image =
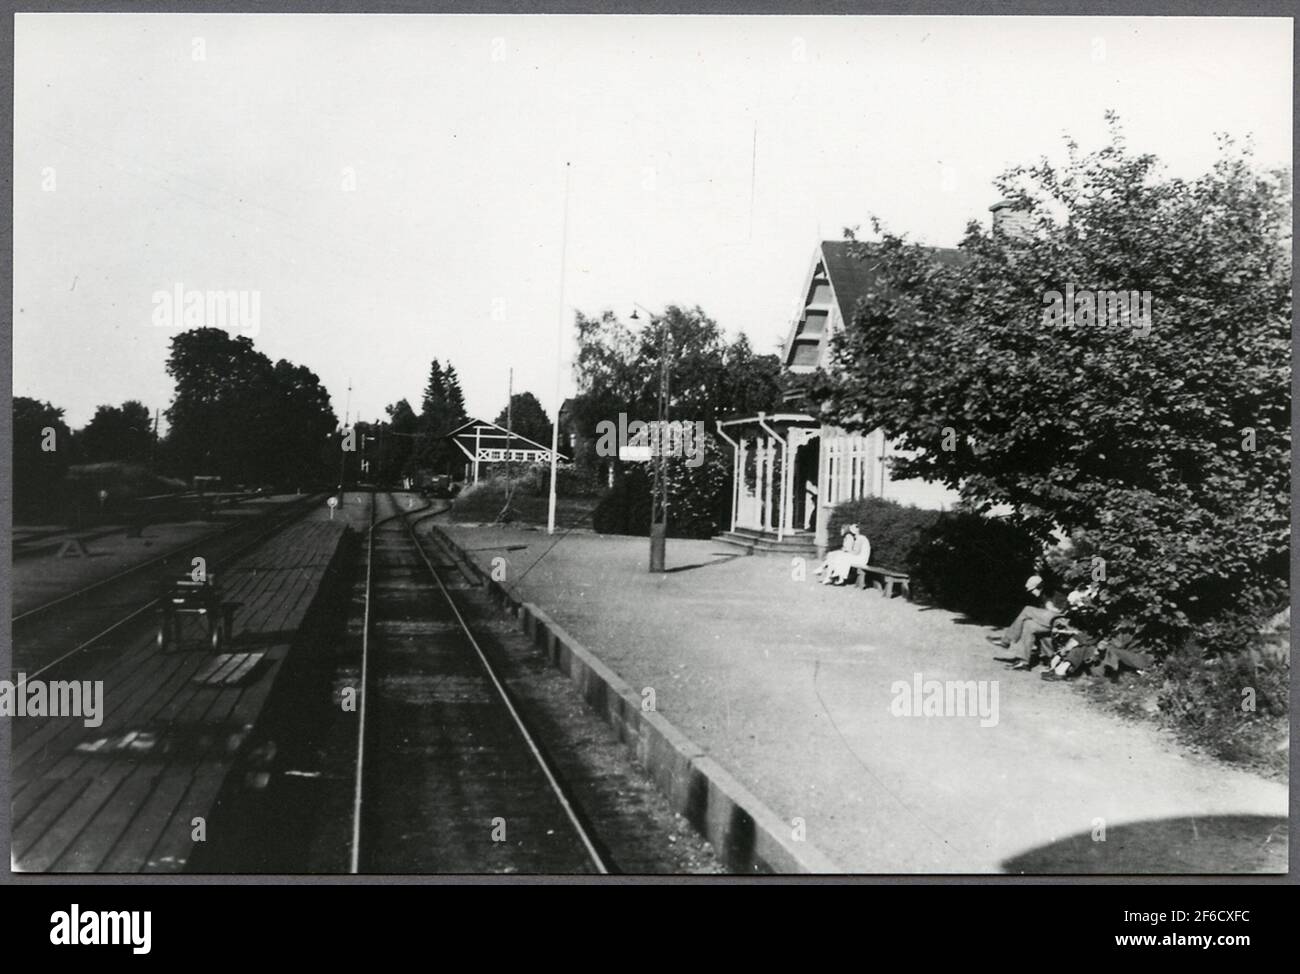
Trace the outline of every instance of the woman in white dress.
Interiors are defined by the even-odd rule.
[[[860,531],[859,525],[853,523],[842,529],[843,541],[840,549],[829,553],[823,563],[814,573],[821,575],[821,584],[844,584],[853,569],[866,567],[869,563],[871,550],[870,542]]]

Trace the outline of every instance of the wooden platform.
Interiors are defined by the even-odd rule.
[[[185,631],[182,646],[162,654],[156,646],[157,620],[148,613],[130,633],[50,679],[103,680],[103,724],[88,729],[81,718],[25,718],[12,720],[12,861],[17,872],[167,872],[183,870],[194,848],[194,837],[207,827],[218,794],[232,775],[243,775],[250,765],[250,738],[284,661],[338,551],[345,524],[315,519],[292,525],[255,552],[219,573],[224,596],[240,603],[233,617],[233,638],[218,661],[196,627]]]

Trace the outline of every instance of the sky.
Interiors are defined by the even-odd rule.
[[[307,365],[323,379],[340,418],[380,419],[385,405],[406,397],[417,409],[432,358],[457,366],[470,413],[493,420],[513,390],[533,392],[552,416],[557,398],[572,394],[572,314],[699,305],[731,336],[744,331],[758,351],[779,350],[817,243],[878,216],[888,228],[930,245],[951,246],[997,200],[991,180],[1008,166],[1061,155],[1067,133],[1088,150],[1106,141],[1105,110],[1118,110],[1131,148],[1158,154],[1172,176],[1195,177],[1214,163],[1217,132],[1252,138],[1261,167],[1291,164],[1292,21],[1274,18],[1090,18],[17,14],[15,44],[13,393],[54,402],[76,429],[101,405],[138,399],[154,410],[169,405],[173,385],[163,369],[171,336],[189,326],[161,295],[235,291],[248,315],[226,323],[270,357]]]

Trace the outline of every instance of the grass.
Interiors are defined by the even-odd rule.
[[[1246,768],[1274,780],[1287,781],[1289,768],[1289,715],[1285,713],[1245,713],[1239,705],[1241,677],[1236,674],[1216,674],[1212,668],[1190,678],[1186,672],[1172,673],[1167,665],[1158,665],[1139,674],[1126,670],[1118,679],[1079,679],[1077,686],[1093,704],[1125,720],[1153,723],[1171,733],[1184,746],[1232,765]],[[1289,664],[1277,663],[1256,674],[1275,685],[1289,686]]]
[[[496,521],[505,506],[506,492],[504,484],[496,481],[486,481],[467,488],[454,499],[450,516],[454,523],[490,523]],[[599,501],[599,497],[572,497],[558,496],[556,507],[556,528],[563,530],[591,528],[593,512]],[[549,499],[516,489],[510,499],[509,524],[547,527]]]

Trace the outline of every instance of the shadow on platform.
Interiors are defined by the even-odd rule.
[[[665,573],[674,573],[687,571],[705,567],[709,567],[726,563],[739,557],[744,557],[743,553],[715,553],[712,560],[687,565],[677,566],[665,569]]]
[[[1281,817],[1250,815],[1221,815],[1159,819],[1109,827],[1103,832],[1083,832],[1010,858],[1001,864],[1004,871],[1013,874],[1162,874],[1285,873],[1287,869],[1288,839],[1287,819]]]

